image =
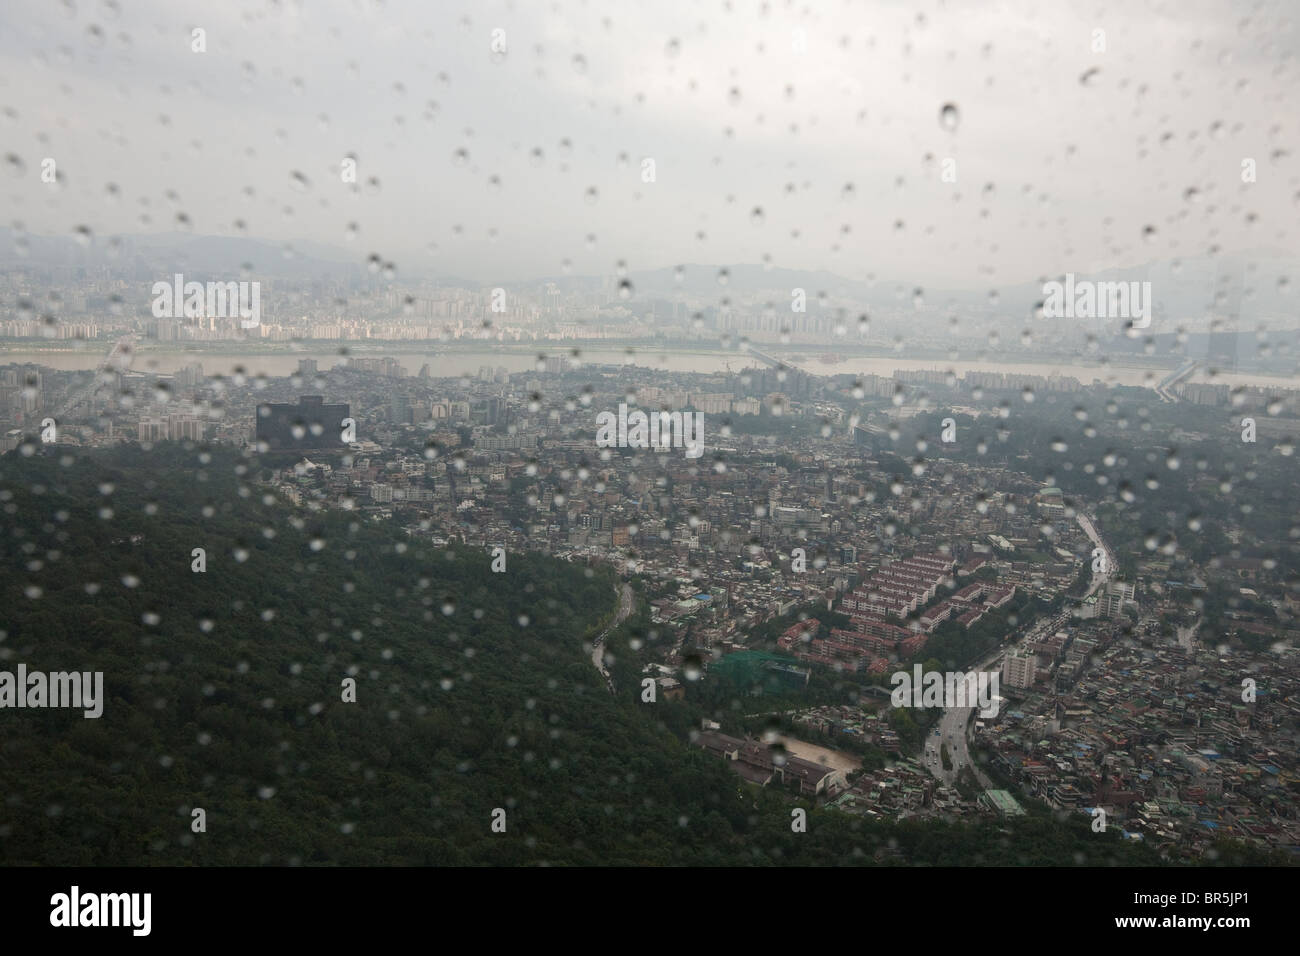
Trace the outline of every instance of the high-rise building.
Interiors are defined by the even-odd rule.
[[[1036,675],[1036,657],[1032,654],[1011,653],[1006,656],[1003,667],[1003,680],[1006,685],[1013,688],[1024,689],[1033,685]]]
[[[141,418],[138,424],[138,437],[141,442],[150,442],[167,440],[169,436],[168,422],[162,418],[151,417],[147,418]]]
[[[390,400],[390,421],[396,424],[410,424],[412,420],[412,411],[408,397],[403,394],[394,394]]]
[[[1129,582],[1117,581],[1111,581],[1106,584],[1105,592],[1098,596],[1098,612],[1101,616],[1112,618],[1122,614],[1125,604],[1133,601],[1135,597],[1135,585]]]
[[[191,388],[200,385],[204,381],[203,366],[199,363],[189,363],[175,373],[174,380],[178,386]]]
[[[168,416],[167,425],[168,437],[173,440],[186,440],[199,441],[203,439],[204,423],[201,419],[191,415],[177,414]]]

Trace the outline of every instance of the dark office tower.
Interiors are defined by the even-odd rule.
[[[259,405],[257,412],[256,436],[259,443],[265,443],[270,450],[318,450],[343,448],[343,420],[349,418],[349,406],[345,404],[324,404],[322,396],[302,396],[298,404],[274,403]]]
[[[390,399],[390,421],[396,424],[410,424],[412,419],[412,413],[409,400],[406,395],[396,394]]]
[[[298,374],[304,378],[309,380],[317,374],[317,361],[314,359],[299,359],[298,364]]]
[[[470,415],[472,423],[480,425],[495,425],[503,422],[503,417],[506,407],[505,400],[497,396],[474,400],[471,404]]]

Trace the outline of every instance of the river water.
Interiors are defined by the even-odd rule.
[[[346,362],[346,354],[364,358],[394,357],[414,376],[426,363],[433,377],[475,376],[482,366],[504,367],[511,373],[538,370],[539,355],[562,355],[573,359],[571,349],[540,345],[535,349],[455,349],[435,351],[350,347],[344,355],[342,349],[293,352],[223,352],[217,349],[189,350],[149,347],[138,348],[132,369],[170,374],[189,364],[199,362],[207,375],[259,374],[275,377],[292,375],[297,369],[299,358],[315,359],[321,371]],[[1019,361],[949,361],[935,357],[909,358],[902,356],[843,356],[843,361],[827,365],[814,356],[802,355],[788,359],[814,375],[852,374],[891,377],[895,371],[980,372],[1072,377],[1087,385],[1097,381],[1108,385],[1153,386],[1170,369],[1114,364],[1052,363],[1041,358]],[[691,373],[736,372],[761,365],[753,356],[737,351],[665,351],[657,348],[582,349],[580,362],[605,365],[631,364],[665,371]],[[93,348],[0,350],[0,363],[35,363],[62,371],[96,369],[110,345],[98,343]],[[1188,381],[1281,388],[1300,388],[1297,378],[1245,372],[1213,375],[1201,366]]]

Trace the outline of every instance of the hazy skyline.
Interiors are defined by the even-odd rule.
[[[684,263],[762,262],[841,275],[995,289],[1053,276],[1215,254],[1298,261],[1300,197],[1294,103],[1298,28],[1284,5],[1149,4],[1038,11],[1035,4],[606,4],[239,3],[79,3],[17,4],[0,11],[0,123],[3,129],[5,225],[66,237],[85,226],[96,237],[176,230],[346,247],[360,265],[373,253],[409,272],[429,269],[492,284],[554,274],[652,270]],[[357,187],[341,182],[340,162],[349,153],[357,158]],[[62,187],[41,183],[42,159],[56,160]],[[192,29],[206,30],[206,53],[192,52]],[[1254,159],[1256,182],[1242,182],[1242,160]],[[956,183],[942,180],[945,159],[955,160]],[[654,160],[654,182],[642,181],[646,158]],[[940,121],[947,103],[956,107],[955,123]]]

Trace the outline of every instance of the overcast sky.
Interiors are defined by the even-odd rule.
[[[550,274],[645,270],[685,263],[758,263],[886,279],[991,289],[1055,275],[1212,253],[1299,259],[1300,189],[1297,84],[1300,9],[1292,3],[774,3],[658,0],[643,2],[243,2],[7,0],[0,8],[0,191],[6,220],[34,233],[71,235],[84,225],[96,236],[172,231],[182,213],[194,234],[239,235],[281,241],[313,240],[394,261],[400,272],[429,268],[490,283]],[[53,157],[66,184],[56,190],[40,180],[43,158]],[[350,153],[358,159],[358,187],[341,182],[340,161]],[[191,52],[193,28],[206,30],[206,53]],[[1242,183],[1242,160],[1254,159],[1257,182]],[[655,182],[641,181],[645,158],[654,160]],[[496,29],[504,30],[505,55],[491,50]],[[948,158],[955,160],[956,183],[941,178]],[[947,103],[955,105],[955,123],[940,120]]]

